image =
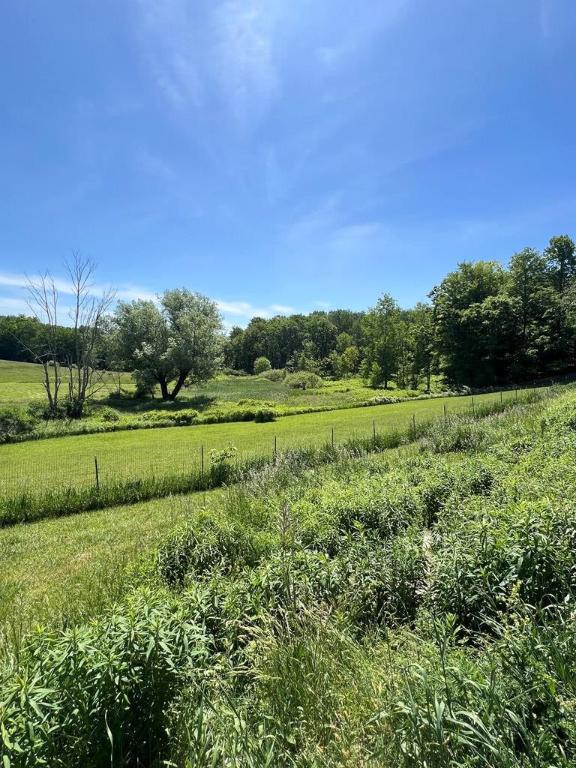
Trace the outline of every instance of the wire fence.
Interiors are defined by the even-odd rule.
[[[277,453],[329,444],[336,446],[350,439],[373,437],[396,431],[416,435],[419,425],[455,414],[473,414],[484,407],[527,399],[528,390],[514,390],[475,396],[457,397],[353,409],[285,417],[271,424],[233,423],[64,437],[0,446],[0,496],[6,498],[22,493],[39,495],[55,490],[101,488],[117,483],[195,473],[208,472],[219,451],[234,447],[235,460],[242,462],[254,458],[271,458]]]

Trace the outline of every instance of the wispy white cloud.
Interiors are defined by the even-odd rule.
[[[257,122],[266,112],[281,91],[280,80],[275,51],[277,40],[279,10],[281,5],[271,0],[226,0],[213,3],[210,13],[202,17],[188,0],[136,0],[140,20],[139,39],[156,85],[172,105],[179,110],[207,110],[222,106],[241,128]]]
[[[27,275],[23,273],[0,273],[0,286],[15,289],[24,297],[26,289],[30,282],[35,283],[42,277],[39,275]],[[115,295],[118,300],[124,300],[129,301],[137,299],[155,300],[157,295],[144,288],[127,284],[119,286],[115,291]],[[66,279],[57,277],[53,277],[54,285],[58,292],[67,295],[74,295],[74,287],[70,281]],[[107,291],[109,287],[95,282],[91,287],[91,293],[96,296],[101,295]],[[25,302],[25,298],[21,299]]]
[[[0,315],[15,314],[29,314],[29,308],[25,298],[17,298],[5,296],[0,296]]]
[[[365,52],[375,39],[387,30],[395,26],[403,17],[405,13],[413,4],[413,0],[388,0],[384,3],[367,5],[364,13],[361,6],[354,19],[354,23],[343,22],[337,42],[330,40],[319,46],[314,51],[316,59],[321,68],[328,74],[348,65],[351,57]],[[329,4],[330,12],[333,10]]]
[[[220,311],[224,316],[226,325],[230,327],[233,319],[240,324],[256,316],[267,318],[277,315],[296,313],[295,308],[284,304],[274,303],[266,305],[255,305],[246,301],[225,300],[217,299],[216,303]],[[19,313],[29,314],[30,310],[27,300],[26,288],[30,280],[34,282],[39,279],[39,275],[28,275],[21,273],[0,273],[0,286],[8,290],[13,295],[7,296],[0,296],[0,311],[8,314]],[[134,285],[122,284],[115,291],[116,299],[120,301],[148,300],[157,302],[158,294],[146,288]],[[66,279],[55,277],[54,282],[57,289],[63,296],[70,296],[74,292],[72,284]],[[100,284],[94,284],[90,291],[95,295],[101,295],[107,288]]]
[[[280,93],[280,77],[274,58],[275,30],[275,3],[268,0],[229,0],[214,9],[215,50],[217,62],[217,74],[221,89],[237,121],[244,126],[249,120],[261,117]]]
[[[226,316],[230,316],[238,318],[249,319],[256,317],[268,318],[275,315],[286,314],[291,314],[297,311],[293,307],[280,304],[272,304],[264,306],[257,306],[245,301],[226,301],[218,299],[216,302],[221,312]]]

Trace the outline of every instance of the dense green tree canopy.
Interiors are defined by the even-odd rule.
[[[245,328],[233,327],[222,346],[225,367],[252,374],[257,359],[265,358],[272,368],[311,372],[325,376],[344,377],[360,373],[375,386],[387,386],[393,381],[401,387],[430,387],[432,375],[440,373],[451,386],[483,387],[576,371],[576,247],[568,235],[553,236],[543,252],[527,247],[512,256],[507,267],[495,261],[463,262],[430,292],[430,303],[420,303],[410,309],[401,309],[390,294],[383,294],[374,308],[364,312],[341,309],[267,318],[254,317]],[[145,390],[158,384],[165,398],[175,397],[185,381],[200,381],[214,374],[219,359],[221,325],[214,302],[182,289],[165,293],[160,304],[142,301],[120,305],[105,335],[99,355],[101,364],[121,366],[135,371],[140,387]],[[0,358],[32,361],[31,348],[37,348],[46,330],[37,320],[21,316],[0,318]],[[73,358],[70,328],[58,328],[62,360]]]
[[[116,311],[114,336],[117,365],[134,372],[138,384],[142,390],[149,391],[158,383],[163,399],[175,399],[185,383],[206,381],[214,375],[220,362],[222,323],[216,304],[205,296],[182,289],[165,291],[158,305],[151,301],[140,300],[129,303],[120,303]],[[172,390],[168,387],[174,382]]]

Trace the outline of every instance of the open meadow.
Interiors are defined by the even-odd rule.
[[[436,421],[410,445],[376,454],[338,452],[328,464],[279,453],[275,461],[230,488],[156,500],[0,529],[1,748],[4,765],[102,766],[106,765],[249,766],[422,766],[569,767],[576,756],[576,677],[566,661],[574,655],[576,489],[575,388],[569,386],[541,392],[538,401],[514,403],[486,415],[468,410]],[[130,434],[185,434],[201,427]],[[3,448],[26,448],[52,443],[48,440]]]

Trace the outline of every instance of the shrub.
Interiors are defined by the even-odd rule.
[[[199,412],[194,409],[186,409],[177,411],[167,411],[163,410],[146,412],[141,419],[146,422],[162,424],[166,423],[167,425],[172,424],[180,426],[192,424],[199,417]]]
[[[258,375],[270,370],[272,367],[270,361],[267,357],[261,356],[255,359],[253,368],[254,374]]]
[[[171,415],[171,419],[173,420],[176,425],[188,425],[193,423],[198,418],[199,414],[198,410],[192,409],[187,409],[178,411]]]
[[[250,375],[246,371],[227,367],[224,367],[221,372],[226,376],[243,377]]]
[[[475,419],[462,416],[451,417],[445,422],[439,420],[431,426],[421,444],[421,450],[436,453],[442,453],[468,451],[478,451],[485,447],[488,441],[488,430],[485,424],[477,422]]]
[[[437,554],[430,596],[436,610],[454,614],[461,626],[477,631],[488,631],[492,622],[510,609],[510,602],[517,598],[530,605],[543,607],[567,601],[576,588],[576,530],[570,517],[566,517],[564,511],[550,506],[546,501],[538,505],[532,504],[529,510],[522,505],[516,505],[505,511],[482,512],[482,517],[475,521],[466,519],[445,534],[443,545]]]
[[[397,537],[388,544],[379,544],[366,537],[360,537],[349,547],[339,552],[336,558],[336,580],[343,585],[342,593],[338,600],[339,606],[349,618],[353,626],[361,629],[380,624],[391,626],[414,620],[424,589],[426,577],[426,559],[423,553],[420,532],[415,527],[412,532]]]
[[[256,412],[254,417],[254,421],[258,423],[271,422],[275,420],[275,412],[270,409],[261,409]]]
[[[40,629],[20,654],[21,674],[5,678],[0,689],[0,756],[3,765],[24,768],[43,765],[58,766],[151,765],[158,756],[165,754],[168,744],[168,710],[182,688],[198,680],[209,659],[204,629],[192,621],[184,609],[162,595],[146,592],[135,596],[116,613],[100,622],[52,633]]]
[[[286,372],[285,369],[272,369],[264,371],[260,374],[260,378],[266,379],[272,382],[276,382],[284,380],[286,376]]]
[[[286,384],[290,387],[296,389],[301,389],[303,390],[317,388],[323,386],[323,381],[320,376],[314,373],[306,371],[299,371],[286,376]]]
[[[96,411],[96,414],[99,418],[101,420],[108,423],[117,422],[120,420],[120,413],[112,407],[105,406],[100,408]]]
[[[215,575],[223,575],[247,566],[254,567],[270,550],[269,541],[246,527],[229,521],[222,522],[206,517],[191,525],[181,533],[177,534],[165,543],[158,556],[158,569],[161,577],[170,587],[183,587],[187,575],[192,574],[196,579]]]
[[[0,409],[0,443],[9,442],[13,437],[33,430],[34,422],[30,415],[23,410],[18,408],[4,407]]]

